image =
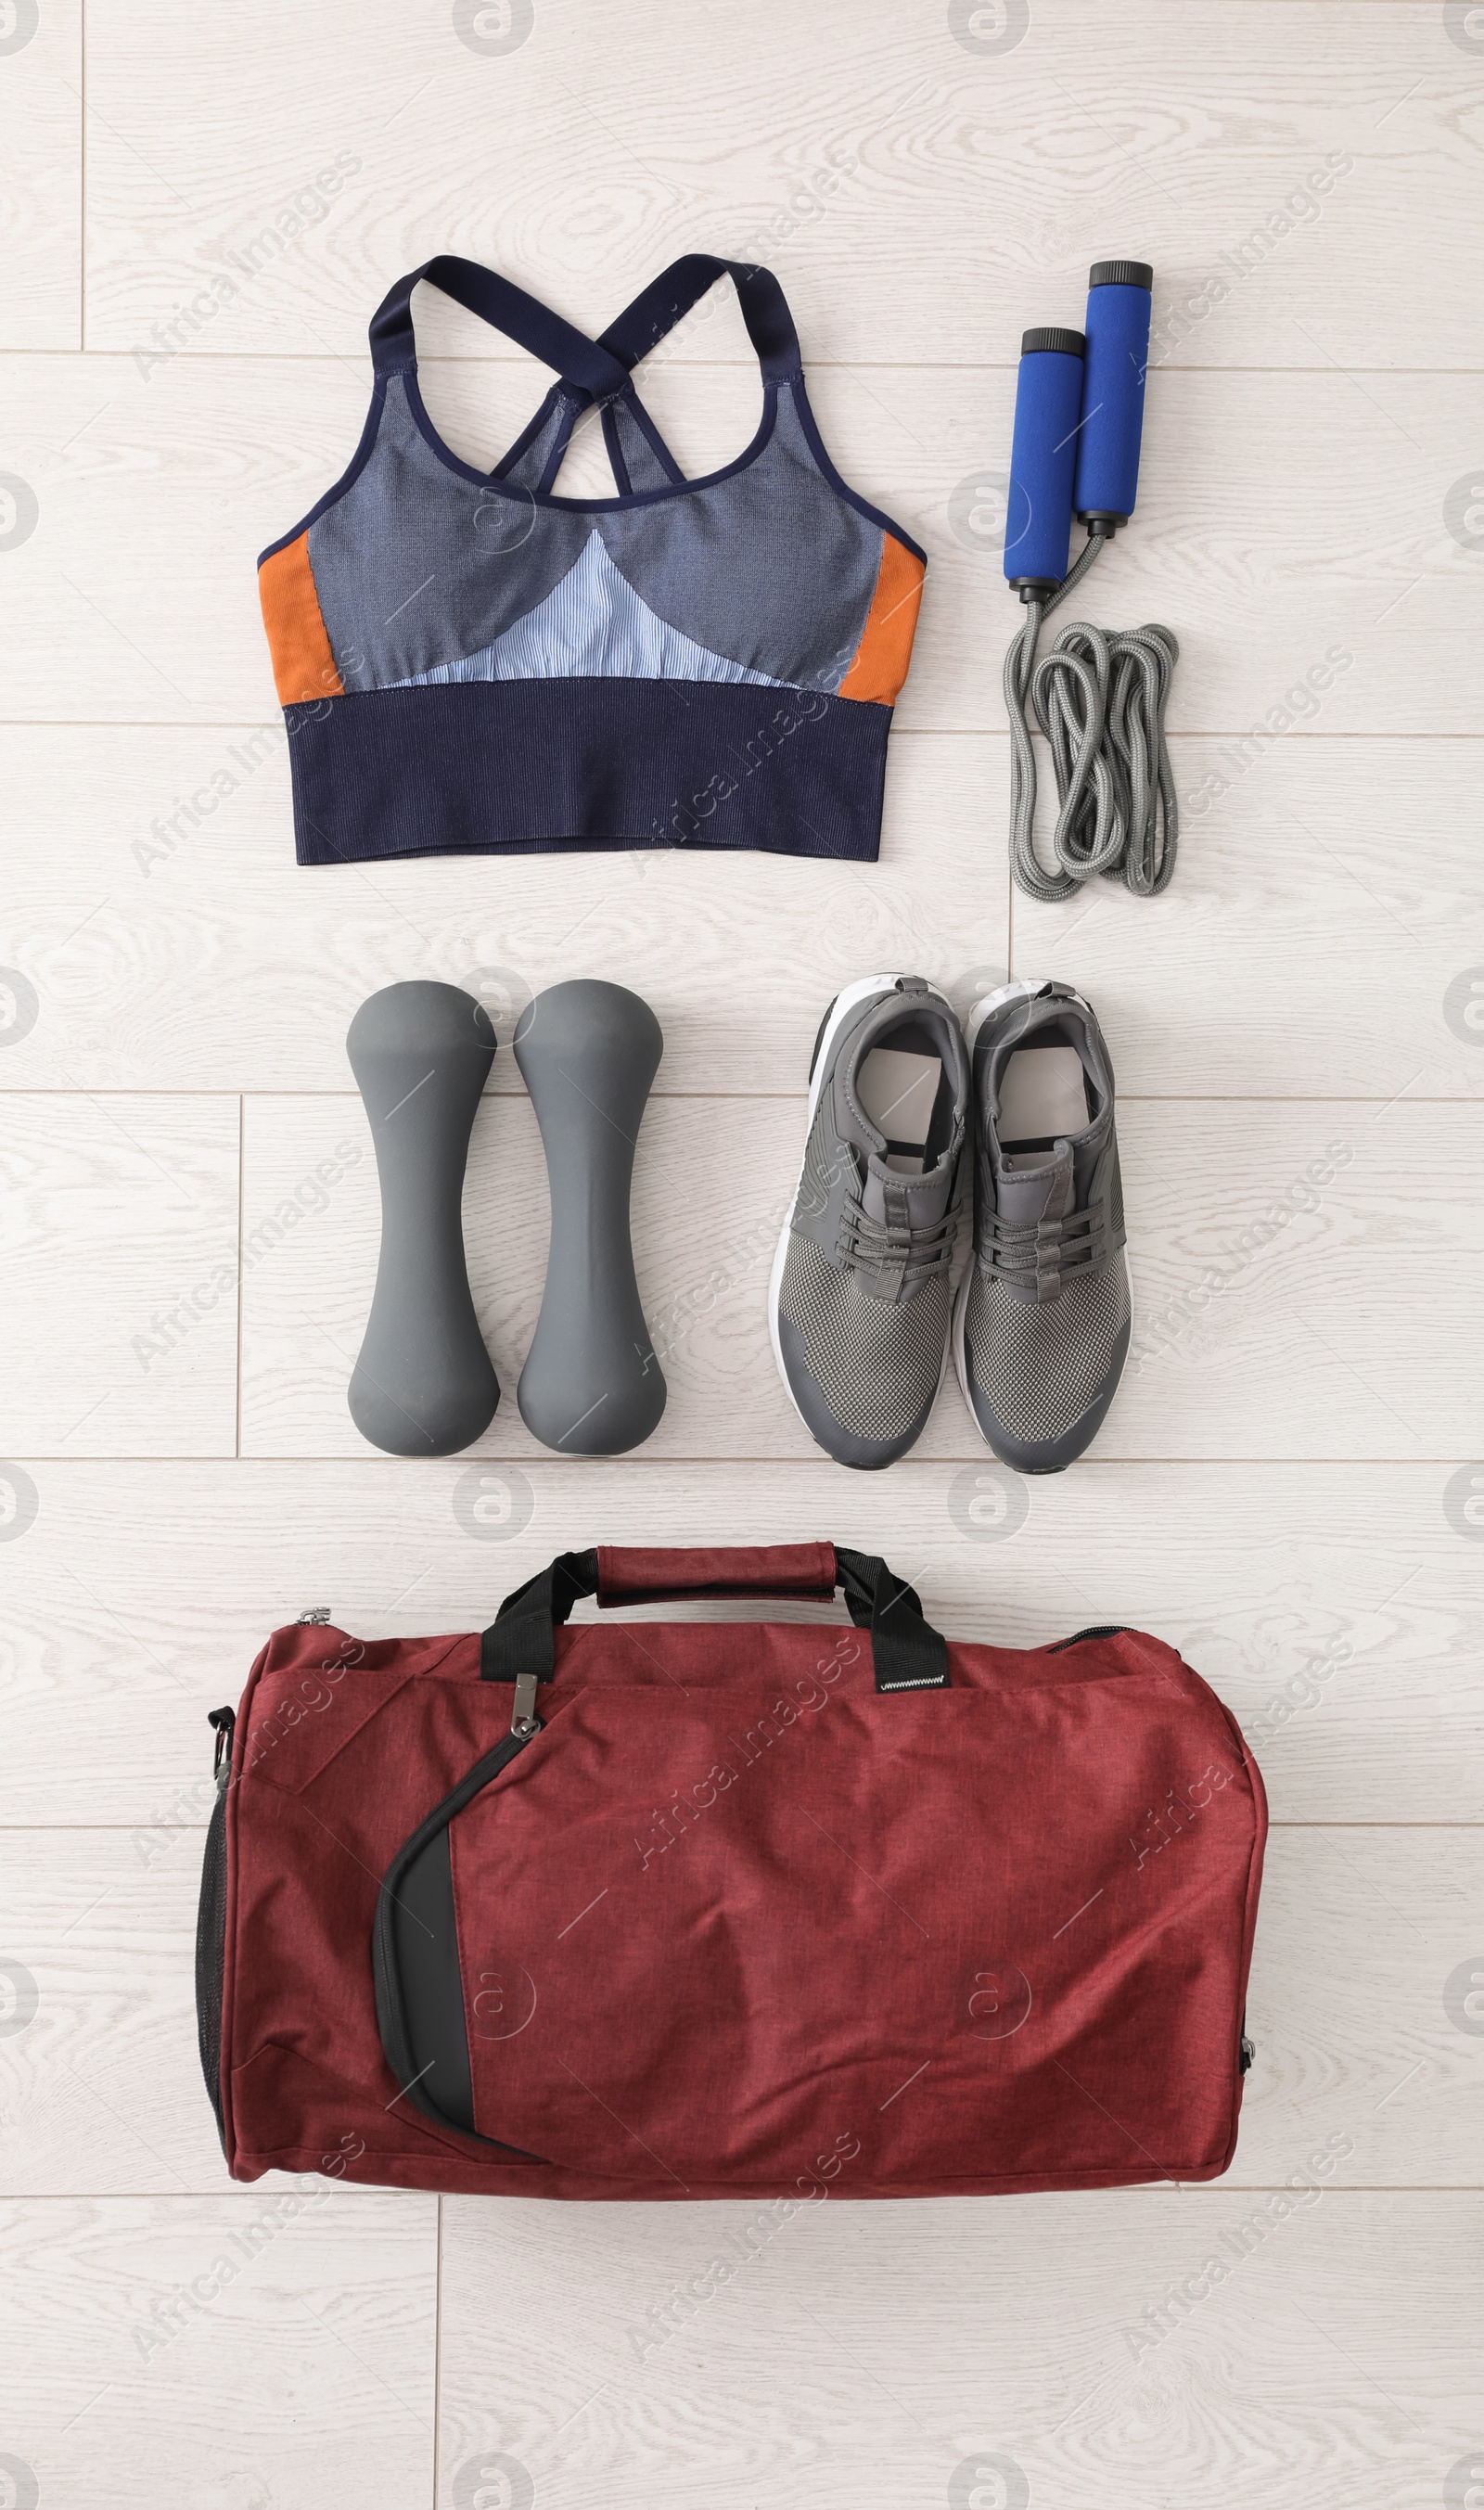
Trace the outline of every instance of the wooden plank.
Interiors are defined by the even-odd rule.
[[[9,2194],[233,2196],[197,2056],[193,1995],[195,1920],[204,1834],[199,1826],[169,1831],[63,1828],[13,1831],[0,1838],[0,1871],[5,1875],[9,1956],[23,1974],[7,1992],[13,2023],[34,2002],[34,2019],[8,2037],[5,2112],[0,2131],[0,2172]],[[209,1779],[179,1807],[202,1820],[210,1801]]]
[[[1129,1365],[1097,1446],[1100,1457],[1467,1456],[1484,1392],[1468,1328],[1484,1279],[1471,1204],[1483,1156],[1472,1110],[1445,1105],[1123,1101],[1119,1125],[1138,1312]],[[778,1380],[767,1329],[769,1269],[797,1180],[803,1126],[798,1100],[656,1099],[646,1114],[634,1175],[634,1241],[641,1295],[671,1391],[647,1456],[808,1456],[813,1444]],[[361,1447],[343,1399],[373,1287],[381,1218],[367,1131],[356,1098],[253,1100],[246,1112],[243,1451],[255,1454],[355,1455]],[[548,1194],[534,1112],[523,1099],[484,1103],[473,1133],[464,1225],[477,1308],[507,1396],[477,1452],[530,1456],[539,1451],[510,1399],[535,1326],[546,1267]],[[917,1448],[921,1456],[972,1459],[984,1449],[952,1378]],[[1420,1266],[1435,1284],[1426,1301],[1415,1296]]]
[[[1349,2142],[1345,2186],[1471,2186],[1477,2179],[1477,2045],[1444,2010],[1443,1984],[1475,1950],[1484,1838],[1451,1828],[1292,1828],[1272,1835],[1246,2021],[1258,2053],[1247,2082],[1232,2185],[1275,2186],[1330,2134]],[[16,2195],[226,2193],[228,2185],[197,2058],[193,1998],[194,1929],[203,1835],[199,1826],[169,1832],[76,1829],[0,1833],[0,1857],[9,1955],[35,1984],[35,2018],[10,2037],[0,2158],[6,2187]]]
[[[1328,365],[1315,374],[1161,372],[1150,383],[1139,513],[1075,603],[1077,615],[1126,628],[1154,617],[1171,624],[1183,647],[1168,717],[1172,731],[1259,738],[1294,685],[1328,672],[1319,721],[1327,734],[1474,734],[1478,723],[1471,676],[1478,557],[1446,528],[1443,502],[1475,464],[1475,394],[1468,376],[1385,374],[1359,383]],[[18,420],[51,465],[45,523],[6,560],[0,623],[16,643],[3,700],[8,719],[203,722],[234,728],[271,715],[273,692],[255,592],[254,560],[338,478],[354,453],[365,407],[364,361],[179,357],[142,379],[130,360],[19,360],[7,380]],[[819,371],[814,399],[822,433],[845,475],[929,547],[930,572],[915,658],[898,715],[904,729],[1000,729],[1003,648],[1021,624],[991,533],[965,543],[954,530],[960,493],[1005,473],[1012,420],[1013,368],[945,371],[896,364],[872,370],[869,393],[840,367]],[[652,401],[662,427],[688,400],[711,457],[729,459],[756,426],[757,379],[735,367],[663,370]],[[440,368],[434,411],[458,441],[460,410],[484,399],[483,368]],[[686,457],[707,459],[696,420]]]
[[[1460,840],[1477,775],[1475,742],[1333,740],[1296,730],[1246,742],[1182,740],[1171,746],[1184,828],[1173,886],[1151,905],[1100,881],[1060,907],[1014,896],[1012,964],[1016,975],[1054,972],[1084,989],[1117,1042],[1119,1085],[1132,1095],[1268,1098],[1476,1098],[1484,1080],[1484,1030],[1470,1024],[1467,970],[1484,960],[1484,898],[1461,869]],[[1300,681],[1289,691],[1299,723],[1322,720],[1322,698]],[[992,772],[997,848],[1007,771],[997,743]],[[1042,851],[1055,813],[1043,768]]]
[[[247,22],[172,52],[168,81],[136,14],[112,1],[90,16],[93,187],[98,235],[89,281],[98,339],[127,350],[163,328],[210,351],[354,354],[390,281],[444,248],[492,262],[592,331],[674,256],[701,247],[780,267],[813,360],[1002,361],[1026,324],[1080,317],[1088,264],[1117,246],[1157,265],[1160,313],[1200,303],[1171,343],[1180,355],[1222,366],[1468,365],[1480,309],[1470,271],[1477,182],[1465,121],[1478,64],[1416,6],[1353,8],[1149,0],[1130,23],[1084,0],[1054,13],[904,13],[880,0],[853,11],[847,46],[833,11],[789,19],[779,42],[757,42],[754,28],[669,7],[651,20],[666,71],[612,19],[562,20],[526,8],[431,29],[379,0],[358,19],[355,83],[330,26],[292,21],[293,79]]]
[[[1333,2497],[1432,2510],[1476,2429],[1479,2199],[1449,2194],[1362,2193],[1344,2183],[1350,2156],[1331,2154],[1329,2175],[1257,2200],[1229,2187],[855,2207],[826,2197],[788,2220],[730,2207],[609,2208],[549,2222],[462,2198],[444,2205],[440,2465],[455,2470],[496,2449],[527,2469],[541,2497],[689,2510],[691,2502],[862,2505],[1056,2502],[1067,2510],[1148,2510],[1258,2484],[1276,2510]],[[495,2325],[487,2296],[515,2289],[519,2313]],[[1298,2171],[1313,2149],[1301,2133],[1290,2149]]]
[[[7,1296],[0,1310],[0,1441],[10,1453],[232,1454],[236,1427],[236,1299],[220,1277],[234,1270],[237,1248],[239,1108],[230,1097],[11,1095],[0,1103],[0,1245],[6,1258]],[[157,1364],[171,1347],[170,1310],[199,1282],[218,1321],[167,1370]]]
[[[0,270],[0,344],[10,351],[72,351],[82,346],[82,5],[73,0],[9,0],[0,15],[0,159],[6,178],[6,247]],[[47,464],[36,446],[7,428],[3,464],[9,474],[19,471],[35,498],[44,494]],[[0,535],[17,528],[10,478],[0,504]]]
[[[916,1584],[931,1616],[955,1638],[1039,1646],[1098,1622],[1147,1627],[1177,1647],[1231,1705],[1255,1744],[1277,1820],[1478,1822],[1484,1815],[1478,1546],[1445,1512],[1450,1477],[1437,1465],[1087,1463],[1065,1476],[1017,1488],[989,1464],[904,1463],[886,1476],[847,1476],[828,1464],[659,1464],[640,1458],[606,1464],[541,1459],[199,1464],[32,1464],[39,1512],[3,1555],[7,1607],[0,1637],[9,1709],[0,1813],[5,1824],[123,1824],[158,1843],[206,1819],[212,1745],[207,1710],[237,1697],[268,1631],[317,1605],[365,1638],[476,1628],[559,1551],[600,1540],[679,1545],[827,1536],[883,1557]],[[756,1614],[841,1619],[838,1609],[757,1605]]]
[[[1008,749],[1005,734],[894,739],[881,865],[851,867],[742,856],[491,858],[477,869],[446,858],[318,875],[293,865],[285,738],[268,718],[253,727],[18,726],[7,740],[8,794],[19,840],[8,877],[8,958],[44,1001],[44,1016],[0,1058],[0,1084],[32,1087],[345,1089],[344,1031],[365,994],[407,975],[484,984],[508,1044],[511,1006],[563,976],[617,973],[655,1004],[666,1033],[656,1092],[797,1092],[823,1005],[838,986],[876,967],[920,969],[966,1009],[976,987],[1011,966],[1005,835]],[[1484,1079],[1479,1034],[1450,1008],[1449,986],[1484,954],[1484,914],[1458,870],[1478,776],[1474,743],[1371,739],[1362,747],[1302,727],[1324,720],[1322,697],[1305,689],[1291,734],[1270,736],[1245,756],[1230,742],[1178,738],[1172,749],[1186,830],[1175,886],[1153,907],[1101,884],[1060,908],[1014,897],[1013,972],[1056,972],[1084,986],[1116,1038],[1119,1082],[1129,1096],[1472,1097]],[[513,1057],[500,1055],[488,1089],[521,1094]]]
[[[892,749],[882,863],[872,867],[737,855],[700,858],[681,849],[656,855],[490,859],[477,868],[448,857],[318,874],[294,866],[284,733],[268,721],[251,728],[25,727],[7,742],[15,819],[26,834],[10,877],[6,952],[45,1008],[0,1061],[0,1085],[346,1090],[345,1030],[362,999],[384,984],[416,975],[478,986],[508,1047],[515,1010],[530,994],[571,975],[616,976],[653,1001],[666,1033],[658,1091],[800,1090],[824,1004],[864,969],[928,969],[967,1003],[974,971],[999,982],[1008,964],[1008,878],[993,816],[1000,802],[1004,742],[901,739]],[[489,1090],[524,1095],[513,1056],[499,1055]]]
[[[5,2465],[14,2501],[106,2501],[122,2510],[171,2499],[314,2510],[335,2498],[390,2510],[432,2497],[436,2361],[437,2207],[435,2198],[342,2190],[325,2182],[274,2177],[251,2189],[198,2198],[124,2198],[8,2204],[0,2213],[0,2310],[8,2371]],[[29,2469],[37,2490],[21,2490],[19,2469]]]
[[[1468,1244],[1481,1146],[1471,1111],[1397,1101],[1354,1113],[1318,1102],[1286,1106],[1135,1106],[1121,1125],[1138,1312],[1119,1427],[1110,1429],[1114,1449],[1141,1454],[1466,1455],[1474,1445],[1478,1384],[1465,1311],[1479,1249]],[[1403,1279],[1425,1271],[1430,1287],[1420,1303]],[[1444,1244],[1446,1280],[1432,1267]],[[1451,1178],[1449,1196],[1436,1192],[1440,1173]]]
[[[1131,20],[1088,0],[737,19],[668,5],[633,34],[613,13],[456,9],[254,20],[92,0],[85,64],[79,0],[0,1],[0,151],[10,182],[0,531],[9,813],[1,1035],[0,1616],[0,1948],[37,1980],[35,2018],[4,2036],[0,2500],[139,2502],[412,2504],[572,2504],[1181,2510],[1205,2494],[1457,2510],[1479,2473],[1476,2042],[1450,2020],[1443,1983],[1478,1951],[1483,1663],[1474,1530],[1479,1045],[1467,1015],[1484,904],[1461,858],[1476,818],[1477,573],[1459,503],[1477,471],[1477,32],[1451,0],[1149,0]],[[572,1542],[782,1540],[824,1529],[893,1560],[952,1633],[1027,1644],[1108,1619],[1159,1629],[1212,1680],[1256,1745],[1275,1812],[1248,2016],[1258,2045],[1236,2167],[1223,2186],[1002,2205],[811,2206],[702,2305],[687,2295],[750,2209],[543,2209],[225,2177],[196,2064],[191,1948],[214,1705],[234,1696],[268,1627],[321,1603],[365,1634],[479,1626],[503,1595]],[[252,562],[343,471],[365,412],[365,321],[393,276],[444,247],[498,265],[591,329],[676,253],[707,247],[776,266],[795,308],[820,429],[848,478],[928,546],[932,564],[915,669],[898,717],[879,867],[644,856],[374,865],[321,882],[298,875]],[[917,966],[962,1005],[1002,971],[1070,975],[1097,1004],[1117,1061],[1140,1330],[1135,1360],[1094,1457],[1059,1480],[1018,1485],[982,1452],[950,1383],[917,1458],[885,1478],[844,1475],[813,1451],[774,1382],[762,1309],[770,1240],[796,1169],[804,1070],[820,1009],[842,981]],[[523,994],[580,973],[618,975],[656,1003],[667,1043],[638,1172],[640,1272],[672,1392],[658,1439],[611,1465],[550,1458],[520,1428],[513,1393],[538,1302],[547,1221],[540,1145],[512,1056],[501,1053],[478,1124],[467,1217],[480,1309],[507,1390],[492,1435],[470,1455],[413,1466],[364,1449],[343,1407],[376,1256],[376,1193],[343,1036],[366,993],[409,974],[479,982],[506,1034]],[[1108,626],[1165,619],[1182,642],[1170,717],[1186,848],[1174,890],[1148,909],[1106,888],[1051,910],[1008,894],[1001,658],[1019,621],[993,543],[1023,325],[1081,320],[1087,262],[1120,249],[1157,266],[1140,511],[1072,609]],[[736,457],[757,424],[753,355],[725,289],[648,361],[643,389],[693,475]],[[492,464],[546,386],[535,363],[429,289],[418,311],[429,407],[464,458]],[[236,1260],[243,1091],[243,1459],[235,1291],[194,1299]],[[608,493],[591,426],[561,485]]]

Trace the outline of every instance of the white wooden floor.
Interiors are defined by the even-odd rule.
[[[84,2510],[1464,2510],[1484,2487],[1484,11],[1457,0],[5,0],[0,8],[0,151],[14,193],[0,288],[0,2503]],[[226,2184],[198,2073],[190,1976],[198,1864],[208,1805],[206,1713],[274,1625],[316,1603],[365,1634],[472,1627],[558,1548],[833,1534],[912,1576],[949,1631],[1014,1642],[1136,1620],[1175,1642],[1232,1702],[1268,1777],[1275,1824],[1249,2027],[1259,2044],[1231,2174],[1185,2192],[819,2208],[665,2342],[642,2351],[645,2318],[715,2253],[721,2209],[543,2207],[314,2187],[221,2298],[148,2341],[238,2227],[295,2186]],[[926,543],[932,558],[876,870],[747,857],[396,864],[300,873],[253,560],[338,475],[365,399],[364,323],[395,276],[452,248],[497,265],[592,330],[684,250],[768,258],[795,308],[821,425],[847,475]],[[1122,1085],[1138,1353],[1091,1461],[1005,1508],[954,1388],[912,1461],[861,1480],[811,1448],[773,1375],[763,1315],[771,1241],[795,1169],[809,1042],[829,995],[879,967],[918,968],[965,1005],[989,971],[1057,972],[1102,1012]],[[343,1401],[375,1259],[375,1173],[342,1047],[352,1010],[402,977],[479,983],[507,1036],[524,995],[565,975],[617,977],[654,1004],[666,1032],[636,1186],[641,1281],[671,1389],[661,1431],[640,1456],[560,1463],[517,1420],[514,1383],[540,1296],[546,1238],[543,1171],[513,1059],[501,1053],[476,1131],[466,1205],[480,1311],[508,1399],[473,1460],[394,1464],[366,1450]],[[1022,326],[1080,320],[1088,263],[1131,253],[1158,270],[1141,510],[1080,612],[1129,627],[1158,618],[1182,647],[1170,714],[1188,831],[1173,891],[1156,905],[1098,891],[1063,910],[1011,897],[1004,858],[1007,749],[998,679],[1017,622],[990,538]],[[428,400],[459,450],[491,461],[544,388],[530,364],[442,299],[419,309]],[[754,423],[755,372],[733,302],[690,326],[647,388],[666,434],[694,470],[725,460]],[[182,1306],[286,1200],[301,1215],[200,1313]],[[234,274],[235,290],[197,336],[176,309]],[[470,1474],[498,1501],[491,1540],[469,1532]]]

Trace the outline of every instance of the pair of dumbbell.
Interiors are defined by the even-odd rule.
[[[347,1053],[371,1124],[381,1193],[383,1236],[370,1315],[347,1396],[353,1421],[369,1443],[398,1456],[441,1456],[463,1449],[488,1427],[501,1388],[478,1326],[468,1276],[460,1207],[472,1126],[498,1042],[484,1007],[458,986],[412,980],[384,988],[361,1005],[348,1031]],[[516,1023],[513,1048],[535,1108],[549,1173],[552,1240],[538,1326],[516,1388],[520,1416],[541,1443],[563,1454],[612,1456],[639,1444],[658,1426],[667,1391],[639,1303],[630,1237],[629,1198],[637,1132],[664,1046],[660,1023],[642,999],[615,983],[575,979],[537,995]]]

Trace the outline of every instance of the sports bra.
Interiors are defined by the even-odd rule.
[[[888,731],[908,665],[927,560],[909,536],[844,483],[825,453],[807,399],[794,325],[778,280],[765,269],[694,254],[674,262],[594,342],[495,272],[444,254],[396,284],[369,325],[375,383],[365,428],[350,468],[304,520],[259,559],[261,604],[289,740],[297,858],[311,864],[436,854],[509,854],[685,846],[862,860],[877,858]],[[735,461],[700,479],[686,479],[635,391],[630,370],[725,273],[733,278],[763,378],[763,411],[754,439]],[[453,455],[430,421],[419,389],[409,299],[418,281],[427,280],[554,369],[557,379],[525,430],[487,475]],[[553,493],[575,423],[596,409],[618,493],[587,499]]]

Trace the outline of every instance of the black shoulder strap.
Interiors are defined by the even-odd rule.
[[[387,374],[415,364],[415,346],[410,305],[413,288],[422,280],[434,285],[597,400],[626,388],[628,367],[515,285],[480,265],[454,255],[438,255],[395,284],[372,318],[368,333],[376,373]]]
[[[683,474],[634,392],[629,372],[723,275],[732,276],[765,382],[795,380],[802,372],[797,335],[785,298],[775,275],[763,267],[693,253],[676,260],[630,303],[595,343],[499,273],[458,256],[438,255],[395,284],[372,318],[369,333],[374,368],[379,377],[415,368],[416,356],[410,300],[420,280],[435,285],[553,369],[562,379],[489,475],[546,492],[552,486],[581,407],[600,404],[604,437],[619,493],[683,482]]]
[[[701,253],[681,256],[646,287],[600,335],[598,346],[632,369],[722,276],[730,274],[737,288],[742,311],[766,382],[795,380],[802,372],[799,343],[787,302],[776,276],[761,265],[736,263]]]

